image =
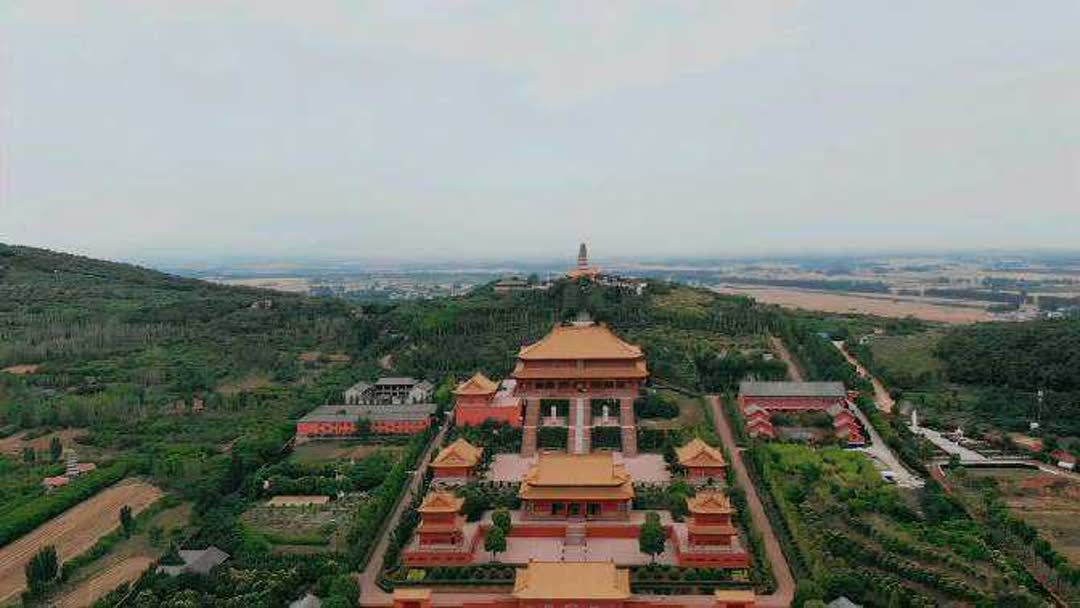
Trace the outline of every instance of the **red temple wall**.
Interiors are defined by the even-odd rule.
[[[432,467],[434,478],[460,478],[469,477],[471,474],[471,469],[467,467]]]
[[[516,428],[522,426],[520,407],[494,407],[484,404],[477,406],[463,405],[459,403],[455,409],[455,425],[459,427],[467,425],[478,426],[487,420],[492,420],[505,422]]]

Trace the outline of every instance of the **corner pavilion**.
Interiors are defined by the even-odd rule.
[[[617,426],[621,428],[622,454],[629,456],[637,455],[636,432],[633,403],[648,376],[644,353],[640,347],[625,342],[605,325],[583,320],[571,324],[555,326],[549,334],[537,342],[521,349],[512,376],[516,382],[515,396],[521,399],[525,412],[523,431],[522,456],[530,457],[537,453],[537,426],[568,426],[568,451],[577,454],[587,454],[591,448],[591,434],[593,426]],[[558,400],[568,402],[566,417],[554,406],[542,412],[540,400]],[[617,412],[609,412],[607,404],[594,412],[592,400],[605,400],[617,403]]]
[[[695,438],[685,445],[675,449],[679,465],[686,469],[687,477],[692,481],[701,481],[710,479],[719,480],[724,479],[727,464],[720,450],[707,444],[699,438]]]
[[[623,466],[615,463],[611,453],[600,453],[581,455],[554,453],[544,453],[539,456],[537,464],[532,467],[524,477],[519,492],[522,503],[523,516],[528,519],[588,519],[625,520],[629,518],[634,494],[632,479]]]
[[[463,438],[459,438],[442,449],[429,465],[434,471],[433,476],[437,479],[466,479],[472,477],[481,460],[483,453],[483,448],[474,446]]]

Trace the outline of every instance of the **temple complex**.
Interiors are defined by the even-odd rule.
[[[777,434],[772,419],[773,414],[779,412],[795,413],[820,411],[831,415],[834,436],[852,447],[862,446],[866,443],[861,426],[849,407],[849,397],[843,384],[839,382],[767,382],[745,381],[740,384],[738,401],[749,435],[755,437],[775,438]]]
[[[591,430],[593,426],[621,426],[622,453],[633,457],[637,451],[633,403],[648,375],[644,354],[641,349],[622,340],[605,325],[584,319],[570,324],[555,326],[549,334],[534,344],[521,348],[512,376],[516,383],[514,394],[520,399],[525,411],[522,448],[522,456],[532,456],[536,453],[538,425],[568,427],[568,451],[577,454],[587,454],[591,448]],[[541,412],[541,401],[561,401],[569,405],[563,410],[553,404],[546,404]],[[593,401],[603,401],[595,411]]]
[[[612,453],[600,453],[585,455],[546,453],[539,456],[537,464],[532,467],[523,479],[519,492],[522,503],[523,517],[527,519],[607,519],[624,520],[629,517],[634,492],[632,479],[623,466],[615,464]]]
[[[685,469],[687,478],[692,481],[723,480],[728,466],[722,452],[718,449],[707,444],[699,438],[695,438],[686,445],[676,448],[676,455],[679,465]]]
[[[440,481],[457,480],[465,481],[473,477],[476,467],[480,464],[483,453],[483,448],[474,446],[463,438],[458,438],[439,452],[429,465],[433,470],[433,478]]]

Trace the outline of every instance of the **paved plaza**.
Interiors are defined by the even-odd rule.
[[[613,461],[617,464],[622,464],[635,482],[648,483],[670,483],[671,477],[662,455],[658,454],[647,453],[632,457],[623,457],[621,453],[615,452]],[[512,482],[519,482],[536,462],[537,457],[523,457],[518,454],[496,454],[485,479],[489,481]]]
[[[620,539],[590,538],[584,546],[564,546],[564,540],[560,538],[531,538],[509,537],[507,541],[507,551],[498,555],[498,562],[512,564],[526,564],[531,559],[542,561],[587,561],[596,562],[614,560],[618,566],[644,565],[650,563],[650,556],[639,552],[637,539]],[[665,552],[657,557],[656,562],[662,564],[675,564],[675,552],[670,541],[665,544]],[[481,546],[474,555],[476,563],[491,563],[491,554],[483,551]]]

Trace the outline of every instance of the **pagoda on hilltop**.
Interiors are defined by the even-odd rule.
[[[582,279],[595,280],[600,274],[600,269],[597,267],[590,266],[588,259],[588,252],[586,243],[582,242],[579,246],[579,249],[576,267],[567,272],[567,277],[575,280]]]
[[[636,432],[633,404],[648,376],[645,357],[640,347],[625,342],[605,325],[595,323],[586,316],[573,323],[555,326],[549,334],[537,342],[521,348],[512,377],[516,382],[514,395],[521,400],[525,413],[523,428],[522,456],[530,457],[536,454],[538,426],[568,427],[568,451],[577,454],[587,454],[591,448],[592,428],[599,426],[621,427],[622,454],[633,457],[637,453]],[[541,412],[541,400],[562,401],[562,405],[545,406]]]

